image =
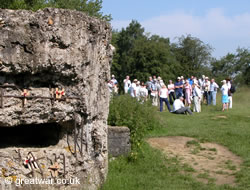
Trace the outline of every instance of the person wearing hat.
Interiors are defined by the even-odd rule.
[[[141,86],[140,85],[140,81],[137,81],[136,84],[136,86],[134,90],[135,90],[135,96],[139,102],[140,96],[140,90]]]
[[[189,107],[185,107],[183,103],[184,98],[182,97],[184,96],[180,96],[179,98],[174,101],[173,108],[173,112],[171,113],[182,114],[187,114],[187,113],[191,115],[192,115],[192,112]]]
[[[221,81],[223,84],[221,88],[222,96],[222,105],[223,103],[222,107],[222,111],[226,110],[224,109],[228,110],[228,104],[229,102],[228,97],[228,93],[229,89],[227,83],[227,82],[228,81],[225,80]]]
[[[116,85],[118,84],[118,83],[116,79],[115,80],[115,75],[113,75],[111,76],[111,80],[115,86]]]
[[[177,77],[177,80],[174,85],[175,85],[175,90],[176,98],[178,98],[183,95],[183,84],[180,77]]]
[[[205,77],[205,82],[203,84],[203,88],[204,92],[203,97],[205,102],[206,101],[207,106],[209,103],[210,95],[209,91],[210,93],[210,82],[208,77]]]
[[[202,94],[200,88],[200,86],[199,86],[197,81],[194,81],[193,86],[193,91],[192,95],[193,93],[193,97],[194,105],[193,112],[201,112],[201,102]]]
[[[115,75],[112,75],[111,77],[112,79],[111,80],[113,84],[113,90],[114,94],[116,94],[117,96],[118,92],[118,83],[116,79],[115,80]]]

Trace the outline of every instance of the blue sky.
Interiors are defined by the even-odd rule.
[[[238,47],[250,48],[250,0],[103,0],[103,5],[102,12],[105,14],[111,14],[113,19],[111,22],[113,28],[119,30],[123,27],[127,27],[131,20],[137,20],[145,29],[145,31],[165,37],[169,37],[172,43],[173,42],[182,35],[190,34],[194,37],[197,37],[205,43],[211,45],[214,49],[212,55],[217,58],[224,56],[229,52],[234,54]]]

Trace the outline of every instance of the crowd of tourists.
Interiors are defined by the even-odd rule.
[[[235,91],[235,88],[230,79],[226,79],[221,81],[221,88],[212,77],[211,81],[208,76],[202,75],[202,77],[198,79],[197,77],[193,76],[185,79],[183,76],[177,77],[176,81],[169,80],[167,84],[164,82],[160,76],[149,77],[147,82],[142,82],[135,79],[131,82],[129,75],[123,80],[124,90],[125,93],[130,95],[134,98],[141,102],[144,102],[148,100],[152,101],[152,106],[159,106],[160,111],[163,112],[163,107],[164,101],[169,112],[179,114],[188,114],[192,115],[191,106],[194,112],[201,112],[201,104],[212,105],[216,106],[216,98],[218,89],[220,89],[222,94],[222,111],[232,108],[232,95]],[[118,94],[118,83],[113,74],[112,79],[109,81],[108,86],[111,94]]]

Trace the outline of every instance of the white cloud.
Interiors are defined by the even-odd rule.
[[[238,46],[243,47],[250,48],[250,13],[244,13],[237,15],[231,16],[225,15],[222,9],[209,9],[204,16],[196,16],[191,13],[184,12],[180,11],[165,15],[158,16],[144,21],[140,22],[147,32],[148,32],[166,37],[170,37],[172,40],[176,37],[183,35],[190,34],[195,37],[200,38],[204,42],[209,44],[215,48],[213,55],[217,57],[223,56],[229,52],[234,52]],[[113,28],[120,29],[127,26],[131,21],[112,21]]]

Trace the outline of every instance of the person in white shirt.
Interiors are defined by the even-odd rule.
[[[108,83],[108,88],[111,95],[113,91],[113,82],[110,80]]]
[[[133,82],[130,87],[129,92],[130,90],[130,94],[132,97],[136,97],[136,87],[137,79],[134,79]]]
[[[216,83],[214,79],[211,79],[210,88],[210,95],[209,104],[211,104],[211,101],[214,106],[216,105],[216,100],[217,90],[219,87],[217,83]]]
[[[170,105],[168,101],[168,88],[167,90],[166,85],[163,85],[161,89],[159,90],[160,104],[160,112],[164,111],[163,110],[163,103],[164,101],[167,106],[170,113],[171,112],[172,112]]]
[[[203,99],[204,97],[204,102],[205,100],[208,106],[210,95],[209,93],[210,89],[210,82],[208,77],[205,77],[205,82],[203,84],[204,94]]]
[[[118,94],[118,83],[116,79],[115,80],[115,75],[112,75],[111,79],[112,78],[111,80],[113,84],[113,92],[114,94]]]
[[[224,111],[226,108],[228,111],[228,101],[229,103],[228,97],[228,93],[229,89],[227,83],[226,85],[226,80],[221,81],[223,84],[221,88],[222,96],[222,105],[223,103],[222,107],[222,111]]]
[[[232,85],[231,84],[231,83],[230,79],[225,80],[227,81],[227,85],[229,90],[228,91],[228,97],[229,103],[228,104],[230,105],[228,105],[230,109],[232,109],[232,105],[233,103],[232,98],[232,94],[230,90]]]
[[[202,78],[198,80],[198,84],[201,88],[199,89],[201,89],[202,97],[201,102],[202,102],[205,100],[203,99],[204,95],[204,86],[203,85],[205,81],[205,75],[202,75]]]
[[[129,92],[128,91],[131,85],[130,77],[128,76],[126,76],[126,80],[125,78],[123,82],[124,84],[124,90],[125,94]]]
[[[158,106],[158,94],[157,87],[156,82],[157,84],[157,79],[153,79],[152,83],[151,84],[151,93],[152,105],[154,106]]]
[[[193,112],[201,112],[201,102],[202,94],[200,88],[200,86],[199,86],[197,81],[195,81],[193,85],[194,87],[192,92],[193,94],[193,99],[194,103]]]
[[[136,98],[139,102],[140,96],[140,87],[141,89],[140,85],[140,81],[137,81],[135,88],[134,87],[135,95]]]
[[[175,96],[175,91],[174,93],[175,87],[172,81],[173,80],[169,80],[168,88],[169,96],[170,103],[172,106],[175,99],[176,99]]]
[[[184,96],[180,96],[179,98],[174,101],[173,107],[173,111],[172,113],[180,114],[184,114],[189,113],[191,116],[192,114],[192,112],[189,107],[185,107],[183,103],[184,98],[182,97]]]
[[[141,84],[141,87],[139,91],[140,101],[143,102],[147,101],[148,93],[148,91],[145,84],[144,83],[143,81]]]

